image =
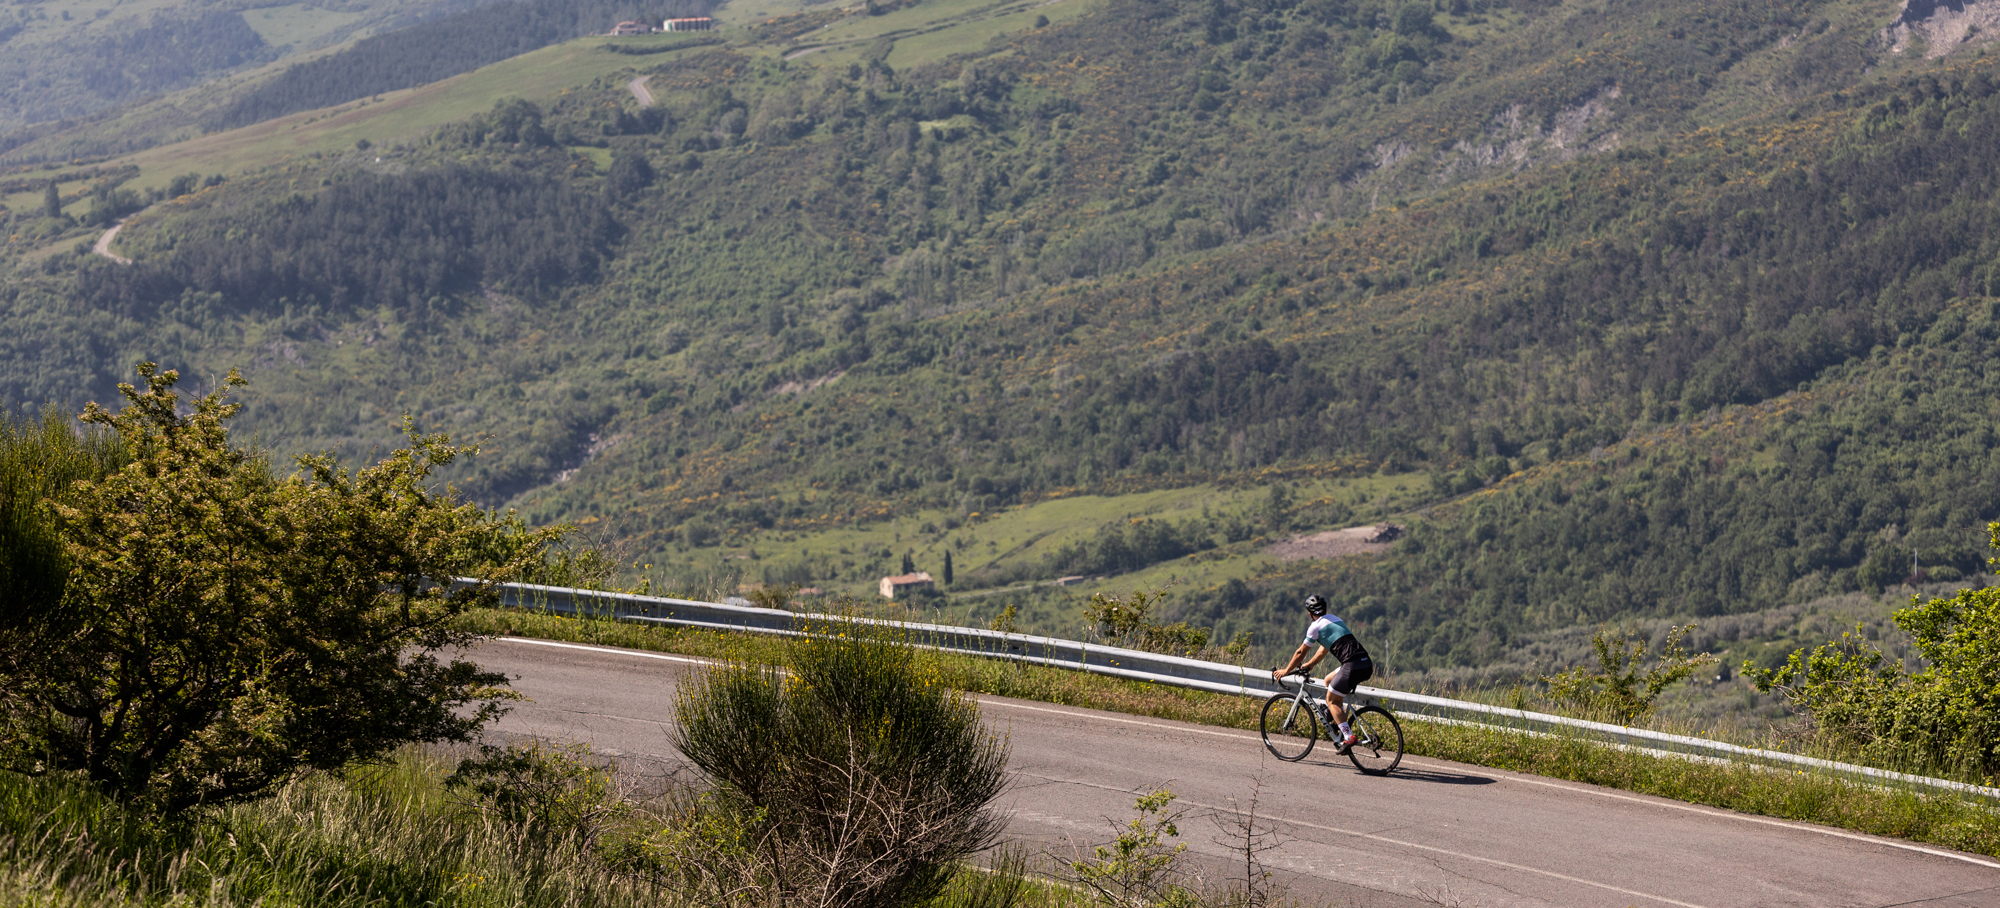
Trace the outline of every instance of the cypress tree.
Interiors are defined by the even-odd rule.
[[[52,180],[46,186],[43,208],[44,216],[53,218],[62,216],[62,209],[60,193],[56,181]]]
[[[952,554],[948,548],[944,555],[944,559],[942,571],[942,582],[947,586],[953,583],[954,572]]]

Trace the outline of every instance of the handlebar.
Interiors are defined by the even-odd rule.
[[[1276,680],[1281,687],[1285,686],[1286,679],[1295,678],[1300,678],[1310,681],[1310,674],[1309,670],[1302,667],[1294,669]],[[1270,671],[1274,672],[1278,671],[1278,667],[1273,666]]]

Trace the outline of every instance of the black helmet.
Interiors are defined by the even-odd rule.
[[[1307,597],[1304,604],[1306,610],[1314,617],[1324,616],[1327,610],[1327,601],[1320,595],[1314,594]]]

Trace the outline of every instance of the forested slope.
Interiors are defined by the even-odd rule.
[[[84,32],[77,21],[78,33],[38,46],[26,40],[7,41],[0,50],[0,126],[16,126],[83,115],[148,94],[186,87],[220,72],[274,60],[281,51],[267,44],[236,11],[190,9],[183,13],[156,13],[143,19],[127,15],[117,23]]]
[[[19,3],[0,13],[0,153],[90,120],[115,115],[120,107],[158,95],[205,84],[214,91],[216,79],[294,54],[314,50],[375,30],[393,31],[429,18],[478,6],[483,0],[345,0],[307,4],[260,3],[250,0],[215,3],[177,0],[144,4],[137,10],[115,0],[78,0],[61,4]],[[115,153],[141,147],[100,140],[101,153]]]
[[[389,439],[393,414],[496,439],[456,480],[487,503],[512,503],[537,520],[586,520],[638,562],[725,572],[719,548],[935,510],[963,517],[1085,492],[1268,482],[1284,473],[1409,475],[1438,506],[1384,559],[1300,563],[1259,580],[1177,592],[1185,616],[1265,633],[1272,605],[1311,588],[1331,593],[1404,668],[1489,662],[1525,633],[1625,617],[1719,615],[1889,582],[1913,545],[1945,571],[1975,571],[1979,538],[1958,531],[2000,513],[1991,457],[1993,295],[2000,291],[2000,96],[1991,64],[1974,48],[1933,62],[1874,43],[1884,20],[1839,3],[1394,5],[1367,0],[1216,4],[1113,0],[1099,11],[898,67],[898,30],[787,62],[796,45],[756,38],[679,53],[560,97],[509,102],[416,144],[295,161],[160,205],[120,237],[136,265],[58,254],[2,290],[0,397],[17,402],[99,395],[134,355],[251,375],[249,419],[279,448],[362,452]],[[959,588],[1252,546],[1220,521],[1185,523],[1113,558],[1085,547],[968,573]],[[1304,505],[1259,532],[1335,527],[1388,517],[1374,501]],[[640,110],[624,83],[642,75],[660,105]]]

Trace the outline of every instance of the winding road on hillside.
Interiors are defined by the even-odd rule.
[[[101,235],[95,243],[92,250],[95,254],[105,257],[119,264],[131,264],[131,259],[113,253],[110,249],[111,244],[126,222],[122,220],[112,226]]]
[[[633,95],[641,108],[651,108],[654,104],[654,100],[645,84],[651,77],[650,75],[643,75],[630,80],[626,86]]]
[[[992,697],[981,700],[987,722],[1010,737],[1012,784],[1002,800],[1010,837],[1058,855],[1108,841],[1132,815],[1135,795],[1166,785],[1189,816],[1179,825],[1190,852],[1212,880],[1240,879],[1242,862],[1226,845],[1226,821],[1257,798],[1257,818],[1273,830],[1281,846],[1261,856],[1278,881],[1304,902],[1387,908],[1432,905],[1557,908],[1812,906],[1918,906],[1964,908],[2000,905],[2000,860],[1440,760],[1409,758],[1391,778],[1365,777],[1321,749],[1301,765],[1270,760],[1252,733]],[[480,644],[472,658],[511,677],[526,697],[488,733],[499,741],[531,736],[587,742],[633,771],[654,777],[687,769],[665,738],[678,681],[698,659],[503,637]]]

